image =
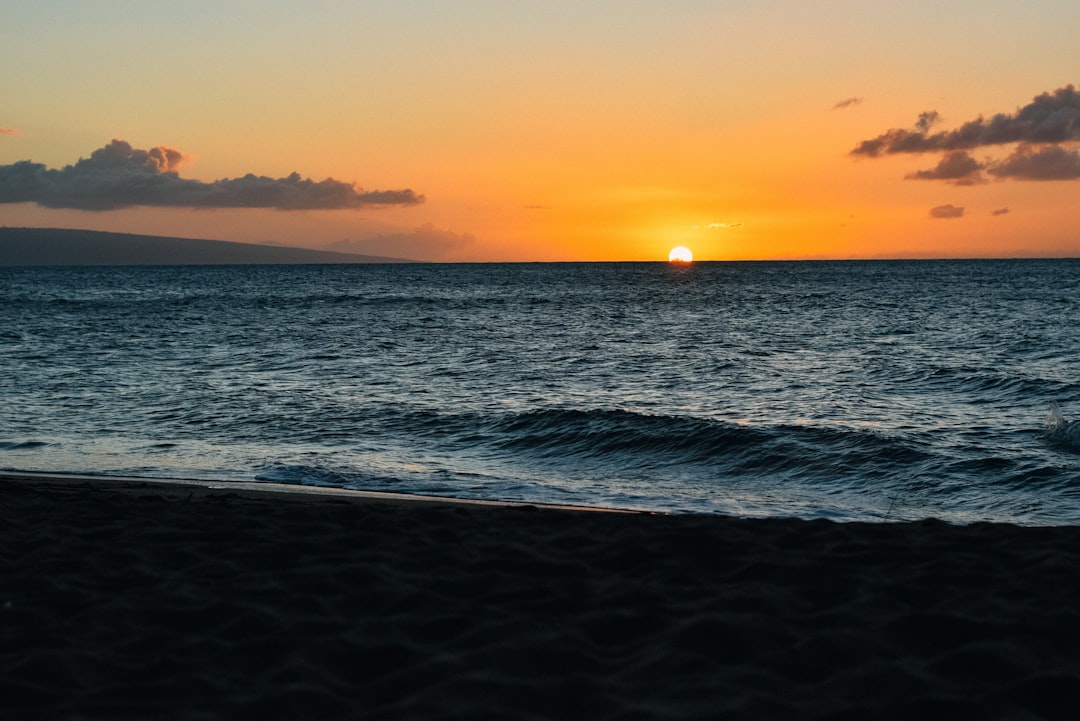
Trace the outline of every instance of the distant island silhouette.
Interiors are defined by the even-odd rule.
[[[407,263],[414,261],[407,259],[213,240],[131,234],[72,229],[9,227],[0,227],[0,266],[163,265],[306,264]]]

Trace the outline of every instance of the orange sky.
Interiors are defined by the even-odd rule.
[[[0,29],[0,98],[0,224],[72,227],[319,247],[433,260],[660,260],[673,245],[688,245],[699,259],[1080,255],[1079,121],[1066,109],[1053,120],[1062,135],[1021,149],[1020,141],[956,146],[947,133],[980,118],[1012,118],[1037,97],[1079,82],[1080,48],[1071,36],[1080,23],[1080,5],[915,1],[890,9],[853,2],[593,2],[507,3],[473,2],[332,3],[150,2],[122,8],[75,2],[16,3]],[[414,191],[424,202],[383,203],[357,192],[336,210],[323,199],[308,208],[240,207],[254,190],[213,182],[253,175],[279,180],[295,172],[303,179],[342,181],[326,191]],[[116,139],[126,140],[133,154],[119,170],[147,182],[143,152],[163,145],[183,153],[174,195],[133,192],[89,161],[74,175],[60,172]],[[895,128],[922,133],[925,150],[853,157],[854,148]],[[905,179],[936,166],[949,151],[980,170],[963,178]],[[39,164],[44,189],[27,201],[26,180],[12,171],[19,160]],[[73,207],[99,191],[116,206],[92,210]],[[920,131],[914,124],[927,111],[937,111],[936,121]]]

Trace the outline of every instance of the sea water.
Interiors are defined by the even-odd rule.
[[[746,516],[826,517],[841,520],[894,520],[935,517],[953,522],[1080,523],[1080,432],[1069,420],[1080,416],[1080,261],[1067,260],[955,261],[510,264],[39,268],[0,268],[0,469],[278,482],[463,497]]]

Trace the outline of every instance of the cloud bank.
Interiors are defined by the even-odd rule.
[[[922,112],[911,129],[891,129],[873,138],[860,142],[851,152],[851,156],[875,158],[888,155],[912,153],[939,153],[943,155],[935,167],[910,173],[905,178],[916,180],[936,180],[958,185],[970,185],[985,182],[984,173],[996,178],[1031,181],[1072,180],[1080,179],[1080,151],[1062,145],[1080,142],[1080,93],[1072,84],[1035,96],[1031,102],[1010,114],[997,114],[989,118],[979,117],[951,130],[931,132],[941,118],[936,111]],[[1016,147],[1005,159],[976,160],[968,151],[1015,143]]]
[[[297,173],[277,179],[249,174],[242,177],[209,182],[180,178],[178,168],[190,159],[174,147],[160,146],[148,149],[136,149],[123,140],[117,139],[75,163],[58,170],[28,160],[0,166],[0,203],[32,202],[44,207],[101,211],[137,206],[208,208],[264,208],[282,210],[347,209],[384,205],[409,205],[422,203],[425,198],[408,189],[366,191],[351,183],[328,179],[319,182],[303,178]]]
[[[935,110],[922,114],[913,129],[891,129],[874,138],[863,141],[851,151],[852,155],[875,157],[888,154],[954,151],[1011,143],[1045,144],[1080,141],[1080,94],[1071,84],[1062,88],[1036,96],[1031,103],[1010,114],[997,114],[988,119],[981,117],[963,124],[955,130],[930,133],[931,128],[940,118]]]
[[[0,135],[17,136],[21,134],[19,130],[12,128],[0,127]]]

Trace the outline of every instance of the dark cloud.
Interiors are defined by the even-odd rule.
[[[405,205],[423,202],[423,197],[410,190],[365,191],[352,184],[331,179],[315,182],[296,173],[277,179],[249,174],[242,177],[205,182],[181,178],[176,171],[189,157],[174,148],[159,146],[146,150],[134,148],[124,140],[113,140],[110,144],[93,152],[91,156],[59,170],[46,168],[43,164],[22,161],[0,167],[0,203],[33,202],[45,207],[103,211],[139,205],[146,206],[208,208],[269,208],[282,210],[347,209],[379,205]]]
[[[940,114],[936,111],[927,111],[920,114],[915,124],[916,129],[920,132],[924,133],[929,131],[932,126],[940,120]]]
[[[970,185],[985,182],[980,171],[985,167],[964,151],[955,151],[945,155],[933,169],[917,171],[906,175],[906,179],[929,180],[942,180],[958,185]]]
[[[1007,214],[1011,211],[1008,207],[1004,207],[991,211],[991,216],[999,216]]]
[[[1075,150],[1068,150],[1056,145],[1035,149],[1029,145],[1021,145],[1008,157],[992,166],[988,172],[997,177],[1027,180],[1072,180],[1080,178],[1080,154]]]
[[[0,127],[0,135],[17,136],[21,134],[19,130],[12,128]]]
[[[963,217],[964,212],[964,208],[949,204],[932,207],[929,212],[931,218],[940,219],[950,219]]]
[[[1080,93],[1071,84],[1056,90],[1038,95],[1027,105],[1010,114],[996,114],[988,119],[980,117],[965,123],[954,130],[930,133],[930,128],[939,120],[936,110],[921,114],[913,129],[891,129],[874,138],[863,141],[851,151],[851,155],[875,157],[894,153],[937,152],[973,149],[979,147],[1011,143],[1050,144],[1080,140]]]
[[[471,234],[438,229],[432,223],[427,223],[406,233],[380,234],[374,237],[360,240],[345,239],[328,244],[325,249],[334,251],[404,258],[419,260],[435,260],[444,258],[473,243],[476,238]]]
[[[1053,145],[1036,149],[1029,145],[1021,145],[1004,160],[979,163],[965,151],[955,151],[945,154],[934,168],[910,173],[904,178],[919,180],[941,180],[957,185],[971,185],[985,182],[981,171],[986,170],[990,175],[1001,178],[1011,178],[1023,180],[1067,180],[1080,179],[1080,152]]]
[[[855,106],[861,104],[865,99],[861,97],[851,97],[846,99],[839,101],[833,105],[832,109],[835,110]]]

